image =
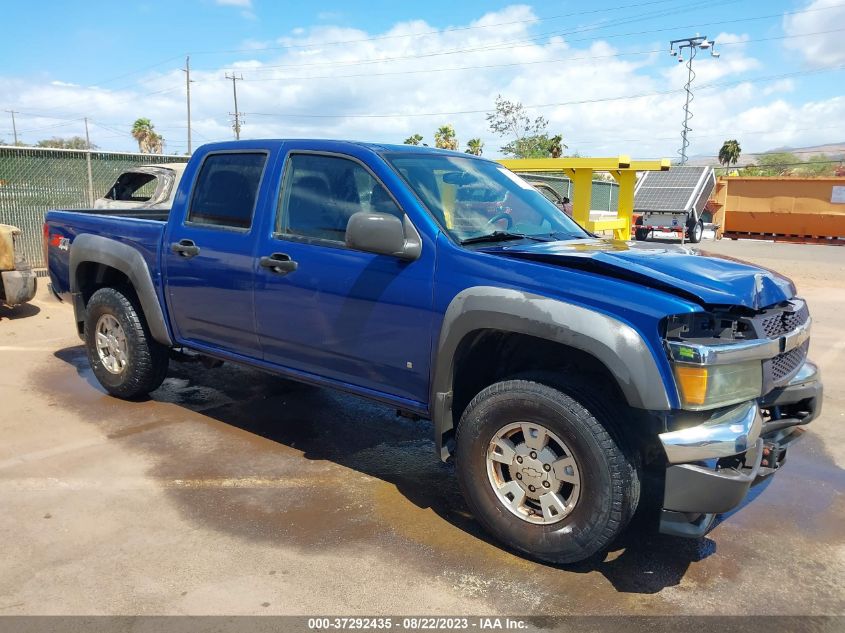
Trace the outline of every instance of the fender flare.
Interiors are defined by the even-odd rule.
[[[461,341],[474,330],[489,329],[524,334],[564,344],[588,353],[604,364],[616,380],[629,405],[640,409],[664,411],[672,409],[670,397],[652,352],[641,335],[629,325],[604,313],[559,300],[518,290],[485,286],[476,286],[464,290],[454,297],[445,313],[441,329],[433,375],[431,400],[436,449],[444,460],[449,456],[448,448],[443,445],[443,436],[455,427],[451,408],[454,373],[454,359]]]
[[[168,346],[173,344],[153,282],[152,277],[146,262],[138,250],[129,245],[99,235],[81,234],[74,239],[70,248],[69,267],[70,289],[73,296],[77,297],[80,291],[77,279],[77,270],[79,265],[88,262],[109,266],[125,274],[130,281],[137,295],[151,334],[156,341]],[[75,308],[81,304],[81,300],[74,300]],[[81,315],[77,312],[77,321]]]

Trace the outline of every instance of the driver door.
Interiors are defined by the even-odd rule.
[[[293,262],[283,268],[256,268],[256,318],[258,334],[265,360],[283,368],[314,375],[407,402],[419,409],[428,399],[434,268],[434,250],[426,247],[415,261],[350,249],[344,243],[346,223],[357,210],[406,215],[368,165],[352,156],[292,151],[287,157],[273,232],[259,245],[258,258],[267,257]]]

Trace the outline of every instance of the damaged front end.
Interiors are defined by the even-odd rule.
[[[674,428],[658,435],[667,460],[661,532],[679,536],[698,537],[707,532],[716,514],[727,512],[741,504],[751,486],[760,483],[784,464],[788,448],[803,435],[803,427],[820,414],[823,390],[818,369],[807,357],[811,320],[805,302],[796,298],[753,313],[722,312],[671,317],[666,321],[666,344],[684,411],[674,417]]]

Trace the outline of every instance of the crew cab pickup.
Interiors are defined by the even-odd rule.
[[[164,380],[170,360],[192,355],[240,363],[298,380],[346,391],[433,421],[433,443],[440,458],[455,461],[458,483],[476,519],[503,542],[537,559],[564,563],[581,560],[607,548],[638,508],[640,482],[657,473],[662,499],[659,528],[665,533],[694,537],[705,534],[716,515],[738,507],[752,485],[782,466],[788,447],[820,412],[822,392],[818,369],[807,358],[811,319],[791,281],[770,270],[688,249],[600,239],[584,230],[522,179],[495,162],[464,154],[419,147],[316,140],[261,140],[205,144],[190,159],[169,212],[135,211],[131,217],[87,211],[49,211],[45,227],[51,289],[70,304],[94,374],[109,394],[130,399],[155,390]]]

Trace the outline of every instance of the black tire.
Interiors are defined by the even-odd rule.
[[[456,435],[456,465],[459,482],[470,509],[483,526],[505,544],[533,558],[552,563],[572,563],[584,560],[605,549],[625,527],[636,510],[640,489],[638,461],[611,429],[609,420],[599,421],[609,413],[594,398],[579,396],[579,400],[545,384],[526,380],[509,380],[491,385],[476,396],[463,413]],[[500,429],[517,421],[541,424],[561,438],[571,450],[581,474],[580,495],[571,512],[558,522],[547,524],[531,523],[517,516],[505,506],[494,491],[487,473],[487,450],[491,440]]]
[[[87,355],[93,372],[100,383],[110,394],[125,399],[131,399],[146,395],[160,386],[166,376],[169,362],[169,349],[152,338],[134,292],[129,289],[108,287],[97,290],[88,301],[84,330]],[[96,328],[99,321],[106,314],[113,316],[122,328],[126,338],[127,357],[125,365],[120,373],[113,373],[104,366],[99,355],[96,342]]]
[[[703,221],[699,219],[698,221],[693,221],[687,224],[687,238],[690,243],[700,243],[703,233]]]

